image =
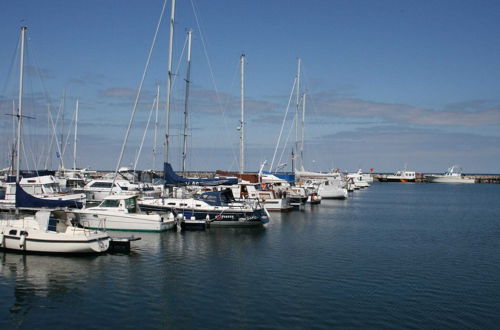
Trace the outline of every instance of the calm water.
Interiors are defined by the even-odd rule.
[[[214,229],[204,232],[168,232],[161,234],[141,234],[143,239],[135,244],[131,253],[79,258],[0,254],[0,328],[109,328],[113,327],[149,329],[166,328],[198,329],[313,328],[499,328],[500,321],[500,185],[387,184],[376,184],[345,201],[325,201],[320,205],[284,215],[273,214],[271,221],[265,229]]]

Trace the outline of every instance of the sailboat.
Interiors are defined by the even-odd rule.
[[[19,205],[26,201],[36,203],[41,203],[45,200],[29,196],[22,188],[20,184],[20,155],[22,120],[22,106],[25,38],[27,27],[21,27],[21,51],[19,93],[19,99],[17,119],[16,174],[16,207],[14,215],[9,215],[0,222],[0,249],[24,252],[45,253],[102,253],[109,249],[111,239],[106,233],[87,229],[74,225],[72,215],[63,210],[47,209],[39,210],[33,216],[19,215]],[[53,206],[58,201],[51,201]]]

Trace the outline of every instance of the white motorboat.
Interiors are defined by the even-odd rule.
[[[348,197],[348,191],[346,188],[346,184],[341,180],[330,177],[325,179],[308,179],[303,182],[304,187],[315,187],[317,190],[317,194],[323,199],[344,199]]]
[[[346,176],[351,179],[354,184],[355,188],[356,189],[369,187],[370,185],[366,180],[365,182],[364,177],[361,169],[360,169],[355,173],[350,173]]]
[[[416,177],[416,173],[413,171],[402,170],[404,171],[398,171],[392,175],[386,175],[388,176],[381,180],[383,181],[390,182],[401,182],[406,183],[411,182],[415,182]]]
[[[104,198],[100,205],[98,206],[75,211],[80,223],[83,227],[109,230],[132,231],[145,231],[158,232],[172,229],[175,225],[175,220],[171,211],[161,215],[155,213],[151,214],[142,211],[137,201],[137,195],[111,195]]]
[[[454,165],[448,169],[444,174],[438,175],[439,174],[427,175],[425,177],[426,181],[432,183],[466,183],[468,184],[475,183],[475,179],[471,177],[467,177],[462,174],[462,170],[459,165]]]
[[[0,248],[8,250],[13,250],[23,252],[50,253],[102,253],[108,251],[110,244],[110,238],[107,233],[88,229],[73,225],[68,214],[62,210],[49,211],[48,209],[36,212],[34,216],[28,216],[12,217],[6,220],[0,220]]]

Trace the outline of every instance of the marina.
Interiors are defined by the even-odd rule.
[[[52,2],[9,3],[1,14],[0,76],[5,80],[0,96],[0,137],[0,329],[120,329],[494,329],[500,324],[499,312],[500,159],[500,99],[495,88],[500,73],[490,29],[499,23],[500,6],[438,3],[406,4],[277,1],[269,4],[163,0],[101,3],[93,0],[56,4]]]

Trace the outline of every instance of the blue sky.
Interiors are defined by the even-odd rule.
[[[407,166],[419,172],[441,172],[453,164],[460,164],[466,173],[500,173],[500,3],[496,1],[222,1],[177,0],[174,60],[174,68],[179,68],[173,90],[170,160],[176,169],[180,168],[180,132],[184,94],[185,56],[181,57],[187,29],[194,29],[190,103],[188,169],[238,169],[239,55],[246,53],[245,83],[247,135],[246,169],[257,170],[262,161],[271,162],[296,74],[297,58],[302,58],[301,90],[306,93],[305,167],[311,170],[325,170],[334,167],[350,170],[373,168],[377,171],[391,172]],[[77,166],[114,170],[162,5],[163,0],[133,1],[16,1],[4,0],[0,6],[0,112],[10,113],[17,94],[18,61],[16,57],[20,26],[28,26],[28,52],[25,91],[25,112],[36,119],[26,120],[25,167],[58,164],[54,148],[48,155],[47,110],[49,104],[54,118],[65,93],[64,120],[57,123],[57,130],[69,133],[76,99],[80,100]],[[171,7],[168,3],[122,165],[133,165],[147,123],[157,84],[161,87],[161,105],[164,110],[167,69],[168,23]],[[152,168],[153,123],[150,124],[137,168]],[[290,168],[291,140],[296,140],[290,115],[285,121],[283,137],[291,136],[280,160]],[[3,141],[11,141],[11,118],[4,115],[0,123]],[[8,166],[9,143],[2,143],[0,167]],[[69,143],[64,157],[66,166],[73,164]],[[162,146],[159,138],[156,168],[160,168]],[[164,122],[162,110],[159,123]]]

